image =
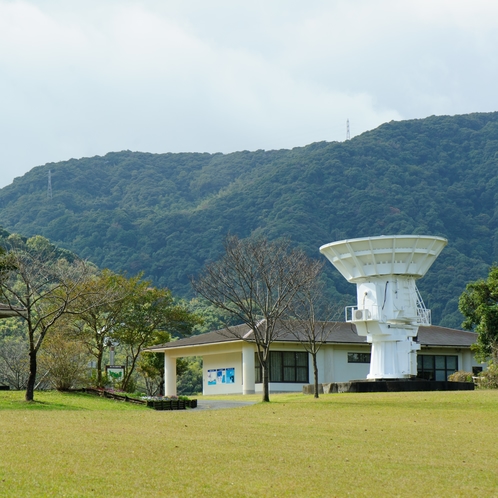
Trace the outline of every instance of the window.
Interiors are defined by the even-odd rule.
[[[348,352],[348,363],[370,363],[371,359],[371,353],[362,353]]]
[[[270,351],[270,359],[269,378],[270,382],[309,383],[309,373],[308,352]],[[255,383],[262,383],[262,376],[261,367],[256,352],[255,355]]]
[[[474,376],[476,376],[483,371],[483,367],[479,366],[473,366],[472,368],[472,372]]]
[[[446,381],[450,375],[458,370],[458,356],[433,355],[417,355],[417,377],[422,378],[427,380]]]

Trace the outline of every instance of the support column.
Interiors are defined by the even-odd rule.
[[[324,361],[322,383],[340,382],[342,380],[338,380],[335,370],[334,358],[335,346],[331,346],[328,345],[320,349],[321,352],[323,349],[323,355]]]
[[[242,348],[242,352],[243,386],[243,394],[255,394],[255,358],[254,347],[249,344],[244,344]]]
[[[471,351],[465,351],[465,350],[461,352],[461,355],[462,361],[461,365],[458,365],[458,369],[463,371],[472,372],[472,359],[473,359]]]
[[[165,383],[165,396],[177,396],[176,381],[176,358],[169,356],[165,351],[164,358],[164,365],[165,373],[164,371]]]
[[[372,336],[372,342],[370,372],[367,376],[367,379],[375,379],[402,378],[403,376],[399,370],[398,360],[396,346],[396,342],[392,341],[377,340],[377,336]]]

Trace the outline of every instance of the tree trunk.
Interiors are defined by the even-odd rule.
[[[97,361],[96,368],[97,374],[96,381],[97,387],[103,387],[102,382],[102,367],[103,351],[99,349],[97,356]]]
[[[263,392],[263,396],[262,401],[264,402],[268,402],[270,401],[269,396],[269,355],[268,355],[266,360],[262,364],[262,370]]]
[[[261,367],[261,379],[263,387],[263,393],[262,402],[270,402],[269,395],[269,367],[270,359],[269,361],[270,356],[268,350],[265,351],[258,348],[258,352],[257,355],[259,363]]]
[[[29,354],[29,362],[30,368],[28,380],[26,389],[25,398],[26,401],[34,401],[34,392],[36,379],[37,369],[37,359],[36,355],[37,351],[31,350]]]
[[[128,386],[131,378],[136,366],[137,360],[141,350],[141,347],[139,347],[137,352],[135,353],[131,352],[131,366],[128,367],[128,358],[127,361],[127,367],[125,375],[123,379],[122,385],[122,389],[126,392],[127,392]]]
[[[318,387],[318,377],[317,356],[317,352],[313,353],[312,354],[313,369],[314,377],[314,398],[319,398]]]

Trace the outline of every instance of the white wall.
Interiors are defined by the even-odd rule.
[[[242,342],[201,346],[189,349],[190,355],[198,355],[203,357],[203,393],[207,395],[228,394],[243,394],[243,377],[242,350],[243,346],[248,347],[248,344]],[[370,367],[369,363],[348,363],[348,352],[370,353],[370,344],[360,345],[334,345],[322,346],[317,356],[319,379],[319,383],[343,382],[366,379]],[[471,352],[463,348],[423,348],[418,354],[445,355],[458,355],[458,366],[460,370],[472,371],[472,366],[485,366],[476,362]],[[229,383],[208,385],[208,370],[235,368],[235,380],[233,384]],[[270,383],[270,392],[302,392],[302,384],[297,383]],[[273,351],[304,351],[299,345],[278,343],[273,345]],[[310,354],[309,359],[309,383],[313,384],[313,372],[312,359]],[[173,356],[189,356],[182,350],[167,352]],[[255,384],[255,392],[262,393],[262,384]],[[246,389],[252,387],[246,385]]]
[[[334,371],[335,358],[334,357],[334,348],[327,346],[322,346],[322,348],[318,351],[317,356],[318,371],[319,383],[328,383],[332,382]],[[311,379],[313,378],[311,375]]]
[[[477,362],[472,351],[468,350],[463,350],[459,355],[459,369],[469,372],[472,372],[472,367],[480,367],[485,371],[487,364],[485,363],[481,363]]]
[[[223,354],[218,354],[208,355],[203,357],[203,395],[228,394],[241,394],[243,378],[242,373],[242,353],[225,353]],[[208,385],[208,370],[228,369],[229,368],[235,368],[235,383],[218,383],[214,385]]]
[[[333,366],[332,370],[333,376],[328,378],[325,382],[347,382],[353,380],[365,380],[370,370],[370,363],[348,363],[348,352],[370,353],[370,344],[363,346],[333,346]]]
[[[293,392],[302,392],[303,384],[293,383],[277,383],[273,382],[275,383],[270,383],[269,387],[270,393]],[[256,393],[263,393],[263,385],[264,384],[260,383],[255,385]],[[310,379],[310,383],[312,383],[312,379]]]

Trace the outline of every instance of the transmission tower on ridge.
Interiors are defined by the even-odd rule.
[[[48,182],[47,197],[50,201],[52,198],[52,189],[51,174],[51,170],[49,170],[48,175]]]
[[[350,130],[349,119],[347,119],[346,128],[346,140],[349,140],[350,138]]]

